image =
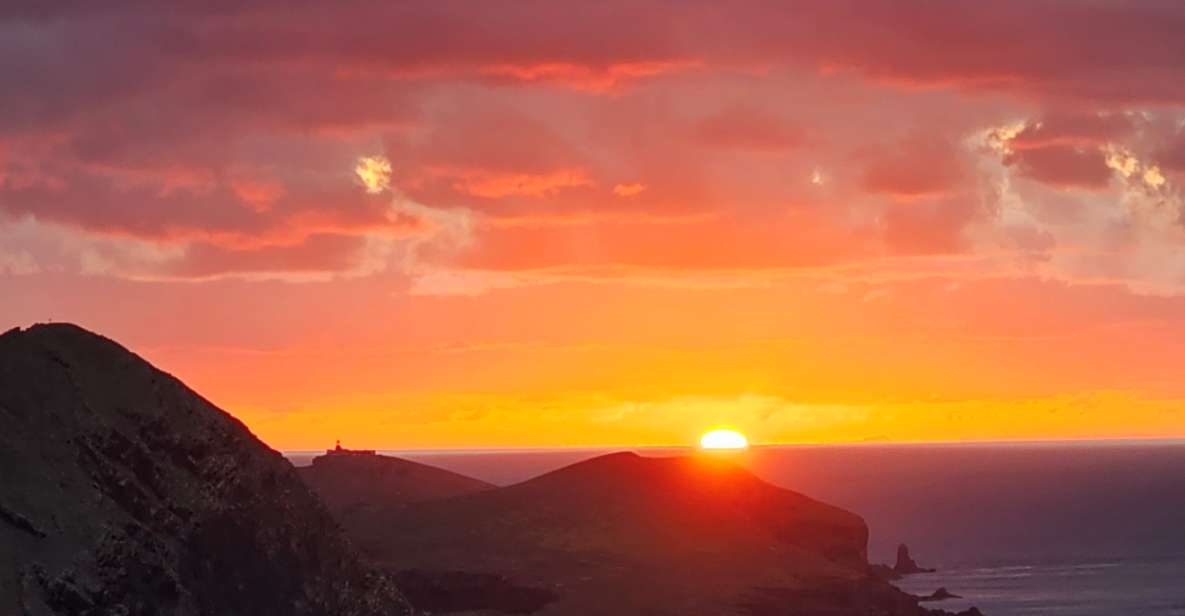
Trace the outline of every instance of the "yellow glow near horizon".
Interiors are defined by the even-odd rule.
[[[700,439],[700,447],[707,450],[727,450],[744,449],[748,447],[748,441],[746,437],[740,433],[734,430],[724,429],[718,429],[707,432]]]

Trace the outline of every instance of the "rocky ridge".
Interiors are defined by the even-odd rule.
[[[282,456],[258,440],[240,422],[118,344],[72,325],[56,324],[13,330],[0,336],[0,547],[0,614],[228,615],[366,616],[410,614],[410,608],[395,586],[360,563],[332,517]]]

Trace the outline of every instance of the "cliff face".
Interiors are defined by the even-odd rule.
[[[442,469],[391,456],[356,454],[337,454],[317,456],[310,466],[297,468],[299,475],[321,498],[336,516],[346,516],[359,509],[373,507],[391,507],[429,500],[445,498],[494,489],[492,484]]]
[[[396,588],[362,567],[326,510],[283,457],[255,438],[241,423],[116,343],[71,325],[43,325],[0,335],[0,613],[42,614],[335,615],[407,614],[410,610]]]

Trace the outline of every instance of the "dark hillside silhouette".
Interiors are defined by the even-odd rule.
[[[9,331],[0,337],[0,614],[48,614],[361,616],[408,614],[407,604],[392,584],[372,574],[358,561],[327,510],[298,478],[293,467],[235,420],[174,379],[112,341],[71,325],[56,324]]]
[[[933,613],[918,606],[917,600],[873,576],[866,558],[867,528],[860,516],[765,482],[727,460],[701,456],[644,457],[631,453],[615,453],[579,463],[513,486],[406,506],[369,508],[344,520],[348,531],[375,563],[394,572],[414,571],[419,584],[437,588],[456,582],[455,594],[475,585],[457,572],[499,580],[501,585],[518,585],[525,598],[552,591],[555,598],[538,609],[540,614],[712,614],[880,615],[913,616]],[[447,612],[447,604],[424,606]],[[478,587],[475,594],[492,594],[488,588]]]
[[[300,477],[314,490],[336,515],[345,515],[359,508],[393,506],[472,493],[495,488],[492,484],[439,468],[395,457],[369,454],[338,453],[315,457],[311,465],[297,468]]]

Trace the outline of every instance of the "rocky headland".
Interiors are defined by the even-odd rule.
[[[218,616],[232,615],[367,616],[410,614],[410,607],[393,584],[362,565],[326,508],[302,482],[289,462],[252,435],[245,426],[176,380],[110,340],[71,325],[54,324],[0,334],[0,613],[36,616],[52,614]]]
[[[867,561],[868,526],[858,515],[767,483],[727,460],[699,456],[647,457],[623,451],[579,463],[517,485],[395,507],[358,508],[342,522],[373,563],[399,576],[414,570],[417,583],[454,602],[467,595],[463,610],[426,598],[421,607],[440,613],[632,614],[862,616],[918,616],[947,613],[921,607],[917,599],[876,576]],[[496,582],[498,601],[518,606],[512,610],[480,599],[489,586],[475,585],[470,575]]]

